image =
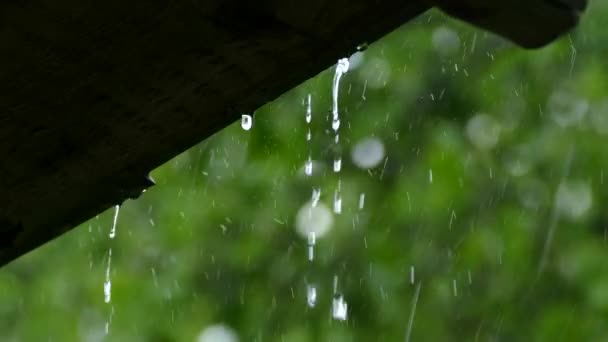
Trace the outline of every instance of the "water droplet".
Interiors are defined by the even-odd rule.
[[[104,287],[104,302],[108,304],[111,300],[111,279],[110,275],[111,271],[112,251],[111,247],[108,252],[108,259],[106,267],[105,279],[103,289]]]
[[[412,286],[415,282],[415,270],[414,266],[410,266],[410,284],[412,284]]]
[[[312,175],[313,165],[311,158],[309,157],[305,164],[305,173],[307,176],[311,176]]]
[[[105,303],[109,303],[111,300],[111,282],[110,280],[106,280],[104,283],[104,301]]]
[[[361,193],[359,197],[359,208],[361,211],[364,207],[365,201],[365,193]]]
[[[241,125],[244,130],[250,130],[252,126],[253,122],[253,120],[251,116],[243,113],[241,121]]]
[[[334,213],[339,214],[341,213],[342,209],[342,199],[340,194],[338,190],[336,190],[334,194],[334,200],[333,207]]]
[[[314,231],[310,231],[308,237],[308,251],[309,261],[313,261],[314,257],[314,249],[316,242],[316,235]]]
[[[311,96],[312,95],[308,94],[306,104],[307,102],[306,114],[305,119],[307,123],[309,123],[311,122],[312,112]]]
[[[115,208],[113,220],[112,227],[110,231],[109,236],[110,239],[114,239],[116,234],[116,229],[117,223],[120,207],[119,205],[115,205]]]
[[[336,74],[342,74],[346,73],[349,69],[349,60],[346,58],[341,58],[343,59],[339,59],[336,66]]]
[[[335,127],[334,130],[337,130],[339,126],[338,96],[339,92],[339,86],[342,75],[348,71],[349,67],[349,62],[347,58],[343,58],[338,60],[335,71],[332,87],[332,108],[333,120],[332,127]]]
[[[321,189],[319,188],[313,188],[312,197],[311,202],[312,200],[311,206],[313,207],[317,206],[318,203],[320,199],[321,193]]]
[[[339,129],[340,125],[340,120],[336,118],[332,121],[332,128],[335,132],[336,131]]]
[[[334,160],[333,164],[333,168],[334,172],[340,172],[341,170],[341,165],[342,161],[341,158],[338,158]]]
[[[308,306],[312,308],[315,307],[317,299],[317,294],[316,287],[313,285],[308,285],[307,288],[307,302]]]
[[[333,298],[332,307],[332,316],[334,319],[343,321],[347,320],[348,306],[342,295],[338,295]]]

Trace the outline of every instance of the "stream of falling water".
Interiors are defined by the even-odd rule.
[[[332,87],[332,128],[334,131],[334,140],[336,145],[333,166],[333,172],[340,174],[342,163],[342,156],[339,148],[339,144],[340,134],[339,136],[340,120],[338,104],[339,90],[341,77],[349,70],[349,62],[347,58],[343,58],[338,61],[335,70]],[[342,212],[341,183],[341,179],[338,177],[338,184],[335,190],[333,208],[334,213],[339,214]]]
[[[106,269],[105,274],[105,279],[103,288],[104,292],[104,302],[109,304],[111,301],[111,273],[112,251],[112,247],[110,247],[108,251],[108,257]],[[109,235],[110,240],[114,240],[116,234],[116,230],[120,206],[116,204],[115,208],[112,225]],[[109,318],[105,326],[105,331],[106,335],[109,334],[109,330],[112,319],[113,308],[112,306]]]
[[[334,193],[333,210],[335,214],[341,214],[342,210],[341,185],[341,180],[339,176],[342,166],[342,157],[339,144],[340,140],[339,130],[340,126],[339,105],[338,99],[339,97],[339,90],[341,77],[349,70],[349,61],[346,57],[337,61],[332,87],[332,128],[334,132],[335,153],[333,165],[333,170],[338,176],[338,183]],[[348,306],[344,297],[338,290],[338,276],[334,276],[334,282],[332,306],[332,318],[338,320],[343,321],[347,320]]]
[[[341,77],[349,70],[349,63],[348,59],[344,58],[338,61],[335,70],[332,87],[332,128],[334,132],[335,153],[333,164],[333,170],[337,175],[341,171],[342,161],[341,153],[339,150],[339,133],[340,121],[338,104],[339,88]],[[332,318],[343,321],[347,319],[347,304],[342,294],[338,292],[338,277],[334,276],[334,284],[332,306]],[[307,176],[311,176],[313,167],[311,151],[311,139],[312,103],[311,96],[309,93],[306,99],[306,114],[305,118],[307,125],[306,139],[309,152],[308,157],[305,163],[305,172]],[[342,209],[342,200],[340,191],[341,181],[338,177],[338,185],[334,193],[333,212],[340,215]],[[312,308],[315,307],[317,299],[317,290],[314,284],[308,283],[306,293],[308,306]],[[311,264],[314,260],[314,250],[316,243],[316,233],[312,229],[308,234],[308,259]],[[313,208],[318,204],[321,194],[321,189],[313,186],[312,193],[311,204],[309,213],[311,221]]]
[[[306,98],[306,110],[305,119],[307,126],[306,138],[308,150],[308,157],[305,164],[305,172],[308,177],[312,176],[312,170],[313,166],[312,159],[312,149],[311,145],[312,135],[311,131],[312,111],[312,103],[311,94],[308,94]],[[316,241],[316,234],[314,230],[311,230],[308,234],[308,260],[311,264],[314,260],[314,256]],[[312,308],[316,306],[317,294],[316,286],[312,283],[307,284],[307,305]],[[313,185],[312,192],[311,204],[309,212],[309,219],[312,219],[312,210],[318,203],[321,194],[320,189],[316,189]]]

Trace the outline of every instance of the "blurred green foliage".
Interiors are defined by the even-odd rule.
[[[115,240],[109,239],[113,210],[99,215],[67,234],[3,268],[0,272],[0,341],[210,341],[200,334],[209,326],[230,328],[242,341],[422,341],[608,341],[608,215],[604,207],[608,196],[608,148],[604,145],[608,132],[608,31],[605,27],[608,3],[594,1],[578,30],[541,50],[524,51],[507,42],[432,11],[405,25],[351,58],[351,70],[343,77],[340,90],[341,140],[336,146],[331,128],[331,87],[333,67],[255,112],[253,129],[245,132],[237,122],[152,172],[159,185],[121,207]],[[313,187],[321,189],[321,203],[331,209],[339,181],[343,202],[343,213],[334,216],[330,233],[317,239],[314,262],[307,261],[307,240],[296,232],[296,214],[310,200]],[[380,139],[386,152],[378,166],[368,170],[357,167],[351,157],[354,146],[368,136]],[[330,318],[334,276],[348,304],[348,321],[342,322]],[[112,301],[104,304],[103,285],[111,247]],[[310,93],[312,101],[311,143],[306,142],[305,99]],[[307,307],[306,287],[315,283],[319,300],[314,308]],[[331,172],[334,155],[343,155],[342,173]],[[303,173],[308,154],[315,162],[311,178]],[[360,195],[365,195],[365,206],[359,210]]]

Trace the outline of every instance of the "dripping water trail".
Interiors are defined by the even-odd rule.
[[[308,94],[306,98],[306,106],[305,119],[307,127],[306,142],[308,149],[308,157],[305,163],[305,173],[307,177],[311,177],[313,169],[311,141],[312,139],[311,127],[312,115],[312,103],[311,94]],[[308,283],[306,286],[306,298],[308,307],[313,309],[316,305],[317,299],[317,291],[315,283]],[[312,270],[312,262],[314,261],[316,240],[316,236],[315,231],[310,231],[308,234],[307,244],[308,250],[308,260],[310,263],[310,267]],[[313,186],[312,189],[311,204],[308,218],[312,220],[312,211],[319,201],[321,192]]]
[[[339,176],[342,166],[342,158],[339,144],[340,140],[339,131],[340,126],[339,105],[339,93],[340,81],[342,77],[349,69],[349,62],[347,58],[341,58],[337,63],[333,80],[332,89],[332,128],[334,132],[335,153],[333,165],[333,170],[338,176],[338,183],[334,193],[333,210],[335,214],[341,214],[342,210],[341,185],[341,180]],[[334,284],[332,306],[332,318],[341,321],[346,321],[348,313],[348,305],[342,294],[338,292],[338,277],[334,276]]]
[[[334,131],[334,141],[336,145],[333,166],[333,171],[338,174],[340,173],[342,165],[342,157],[339,148],[339,142],[340,138],[339,133],[340,124],[339,107],[339,91],[340,81],[342,77],[349,69],[349,62],[347,58],[343,58],[338,61],[335,70],[332,87],[332,128]],[[342,210],[341,188],[340,190],[341,182],[339,177],[338,179],[338,185],[334,193],[334,204],[333,209],[335,214],[340,214]]]
[[[106,269],[105,274],[105,279],[103,288],[104,292],[104,302],[108,304],[111,302],[111,289],[112,285],[111,280],[112,251],[112,247],[111,246],[108,251],[108,256]],[[116,230],[120,206],[116,204],[113,218],[112,225],[109,235],[110,240],[114,240],[116,234]],[[105,331],[106,335],[109,334],[109,330],[114,310],[112,306],[108,321],[106,323],[105,327]]]
[[[312,136],[311,132],[312,110],[312,103],[311,94],[308,94],[306,98],[306,108],[305,119],[307,126],[307,131],[306,138],[308,150],[308,158],[305,164],[305,172],[308,177],[312,176],[312,155],[311,140]],[[308,234],[308,259],[311,263],[314,259],[314,249],[316,242],[316,237],[314,231],[310,231]],[[311,207],[309,213],[310,216],[312,216],[312,208],[319,202],[320,190],[318,193],[314,187],[312,188]],[[314,296],[316,299],[316,291]],[[311,302],[309,298],[309,306]]]

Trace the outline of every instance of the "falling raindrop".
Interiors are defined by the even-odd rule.
[[[115,209],[114,213],[113,222],[111,230],[109,234],[109,238],[112,239],[114,239],[116,234],[116,229],[117,223],[120,207],[119,205],[115,205]]]
[[[412,286],[415,282],[415,268],[414,266],[410,266],[410,284],[412,284]]]
[[[307,102],[306,114],[305,119],[307,123],[309,123],[311,122],[312,114],[311,95],[309,93],[307,96],[306,104]]]
[[[316,236],[314,231],[310,231],[308,237],[308,258],[311,263],[314,259],[314,249],[316,242]]]
[[[111,274],[112,252],[111,246],[108,251],[108,259],[106,267],[104,285],[103,283],[104,299],[104,303],[111,303],[111,289],[112,285],[111,280]],[[111,230],[110,229],[109,238],[113,240],[116,235],[116,230],[120,208],[119,204],[114,206],[114,213]],[[105,331],[106,335],[109,334],[109,331],[113,309],[112,310],[110,317],[106,323],[105,327]]]
[[[241,127],[245,130],[250,130],[253,124],[253,120],[251,116],[246,114],[243,114],[241,120]]]
[[[105,276],[104,287],[103,285],[104,293],[104,302],[106,303],[110,303],[111,299],[111,285],[112,287],[110,275],[111,269],[112,250],[110,247],[108,254],[108,259]]]
[[[308,285],[307,288],[307,302],[308,306],[312,308],[315,307],[317,299],[317,294],[316,287],[313,285]]]
[[[365,193],[361,193],[359,197],[359,210],[362,210],[364,208],[365,200]]]
[[[312,207],[316,207],[320,199],[321,193],[321,189],[315,188],[313,188],[312,197],[311,201],[312,201],[311,205]]]
[[[305,173],[307,176],[311,176],[312,174],[313,164],[311,159],[310,156],[309,157],[305,164]]]
[[[334,200],[333,207],[334,213],[339,214],[341,213],[342,209],[342,200],[341,195],[339,190],[336,190],[334,193]]]
[[[333,168],[334,172],[340,172],[341,170],[341,165],[342,161],[341,158],[338,158],[334,160],[333,164]]]
[[[347,303],[342,295],[338,295],[333,298],[332,307],[332,317],[337,320],[343,321],[347,320],[348,307]]]
[[[335,133],[335,143],[338,144],[339,140],[339,135],[338,131],[340,124],[338,105],[338,99],[340,79],[349,69],[349,62],[345,57],[337,61],[332,87],[332,112],[333,116],[332,127]],[[340,214],[342,210],[342,200],[340,192],[340,180],[338,180],[338,187],[335,191],[334,195],[333,210],[335,214]],[[342,157],[338,154],[334,159],[334,164],[333,166],[334,172],[339,173],[341,170]]]
[[[332,122],[332,128],[335,132],[336,131],[339,129],[340,125],[340,120],[338,118],[334,118]]]
[[[333,81],[332,92],[332,97],[333,101],[332,112],[334,120],[338,120],[339,116],[338,107],[338,102],[339,84],[342,76],[348,71],[349,67],[349,63],[348,59],[344,58],[338,60],[336,67]]]

